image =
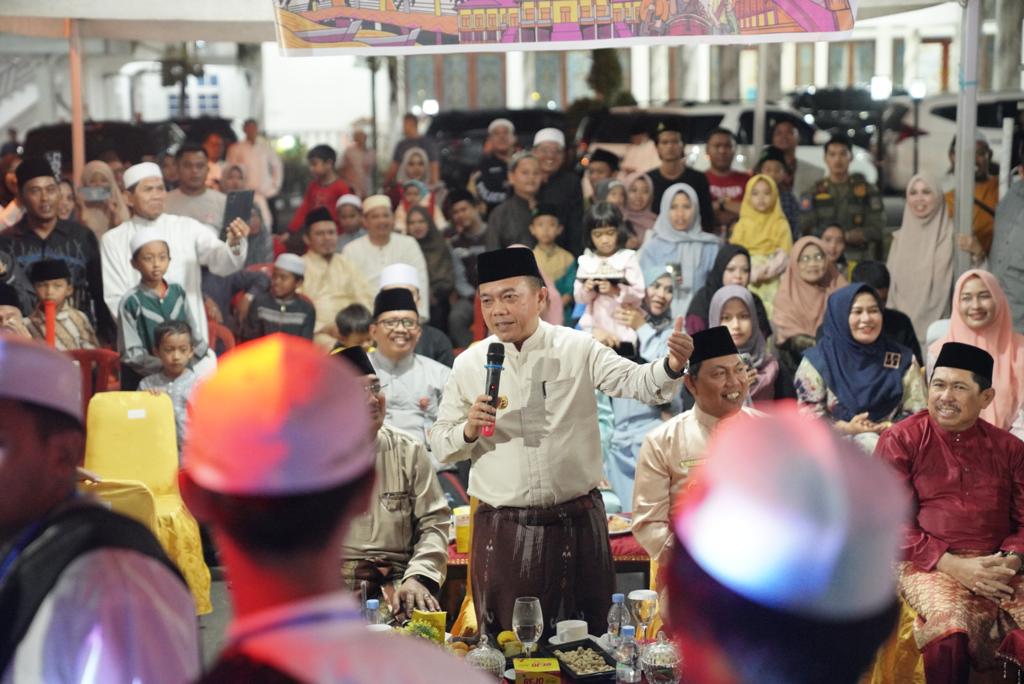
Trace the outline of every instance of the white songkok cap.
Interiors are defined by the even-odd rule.
[[[165,231],[158,228],[148,227],[150,228],[138,228],[132,236],[129,244],[130,248],[130,253],[133,257],[137,251],[143,246],[151,242],[158,241],[163,241],[169,245]]]
[[[676,536],[696,563],[719,583],[744,598],[773,609],[805,617],[830,620],[856,620],[877,614],[893,603],[896,595],[893,568],[909,511],[909,497],[895,475],[883,461],[864,456],[855,445],[836,436],[824,421],[801,414],[794,404],[775,408],[769,416],[741,414],[722,422],[707,447],[706,464],[692,486],[679,499],[673,523]]]
[[[563,132],[556,128],[545,128],[538,131],[535,135],[533,142],[534,147],[546,142],[554,142],[564,149],[565,145],[565,137]]]
[[[499,118],[490,122],[487,129],[488,133],[493,133],[497,128],[505,127],[509,129],[514,135],[515,131],[515,127],[512,121],[506,118]]]
[[[372,195],[364,200],[362,204],[362,209],[364,214],[368,213],[373,210],[379,208],[387,208],[390,213],[392,206],[390,198],[385,195]]]
[[[380,280],[380,289],[393,286],[410,286],[420,288],[419,276],[417,271],[412,265],[401,263],[395,263],[387,266],[381,271]]]
[[[61,412],[83,423],[81,376],[79,370],[70,356],[39,343],[9,334],[0,335],[0,398],[35,404]],[[16,486],[26,486],[20,483],[12,483]]]
[[[304,277],[305,265],[303,258],[298,255],[291,253],[283,253],[277,257],[274,263],[274,267],[291,273],[300,277]]]
[[[240,496],[282,496],[318,492],[354,481],[375,466],[374,438],[363,381],[349,364],[339,363],[309,341],[295,336],[277,333],[240,346],[221,357],[217,370],[198,385],[188,404],[190,427],[184,448],[183,467],[192,480],[207,491]]]
[[[143,162],[130,167],[123,173],[123,181],[126,189],[130,189],[144,178],[155,177],[163,179],[162,171],[158,165],[152,162]]]
[[[340,209],[341,206],[346,205],[350,205],[362,210],[362,200],[357,196],[353,194],[345,194],[338,198],[336,205],[336,209]]]

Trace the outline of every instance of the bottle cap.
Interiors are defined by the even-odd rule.
[[[374,610],[379,610],[379,599],[369,599],[366,603],[367,609]]]
[[[624,603],[624,594],[620,593],[614,593],[612,596],[612,604],[619,604]]]
[[[632,625],[623,625],[621,628],[621,636],[628,638],[635,638],[635,627]]]

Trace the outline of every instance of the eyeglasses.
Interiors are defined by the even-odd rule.
[[[384,390],[385,386],[379,380],[375,380],[364,385],[364,391],[371,396],[375,396],[380,394]]]
[[[413,330],[419,326],[419,322],[417,319],[405,318],[399,319],[387,319],[378,321],[378,324],[386,330],[392,331],[401,327],[407,330]]]
[[[799,258],[799,262],[803,263],[816,262],[820,262],[825,259],[825,255],[819,252],[819,253],[801,255]]]

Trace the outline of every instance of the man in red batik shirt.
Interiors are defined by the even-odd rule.
[[[735,135],[726,128],[715,128],[709,134],[707,140],[707,151],[711,168],[706,173],[715,214],[715,221],[720,234],[724,234],[738,219],[746,184],[750,177],[749,173],[733,170],[732,165],[736,155]]]
[[[1003,665],[1015,670],[1024,659],[1024,601],[1020,573],[1024,548],[1024,442],[978,417],[982,409],[993,400],[991,355],[979,348],[959,343],[946,343],[942,348],[929,384],[928,412],[922,411],[883,432],[875,452],[893,466],[912,490],[917,510],[904,535],[904,560],[898,567],[900,593],[918,615],[914,636],[923,654],[927,684],[968,683],[971,665],[981,670]]]

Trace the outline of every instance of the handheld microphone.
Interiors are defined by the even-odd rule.
[[[490,405],[497,408],[499,402],[498,391],[505,353],[503,344],[495,342],[489,345],[486,360],[485,368],[487,372],[485,387],[485,393],[491,398]],[[494,424],[484,425],[481,431],[482,435],[488,437],[494,436]]]

